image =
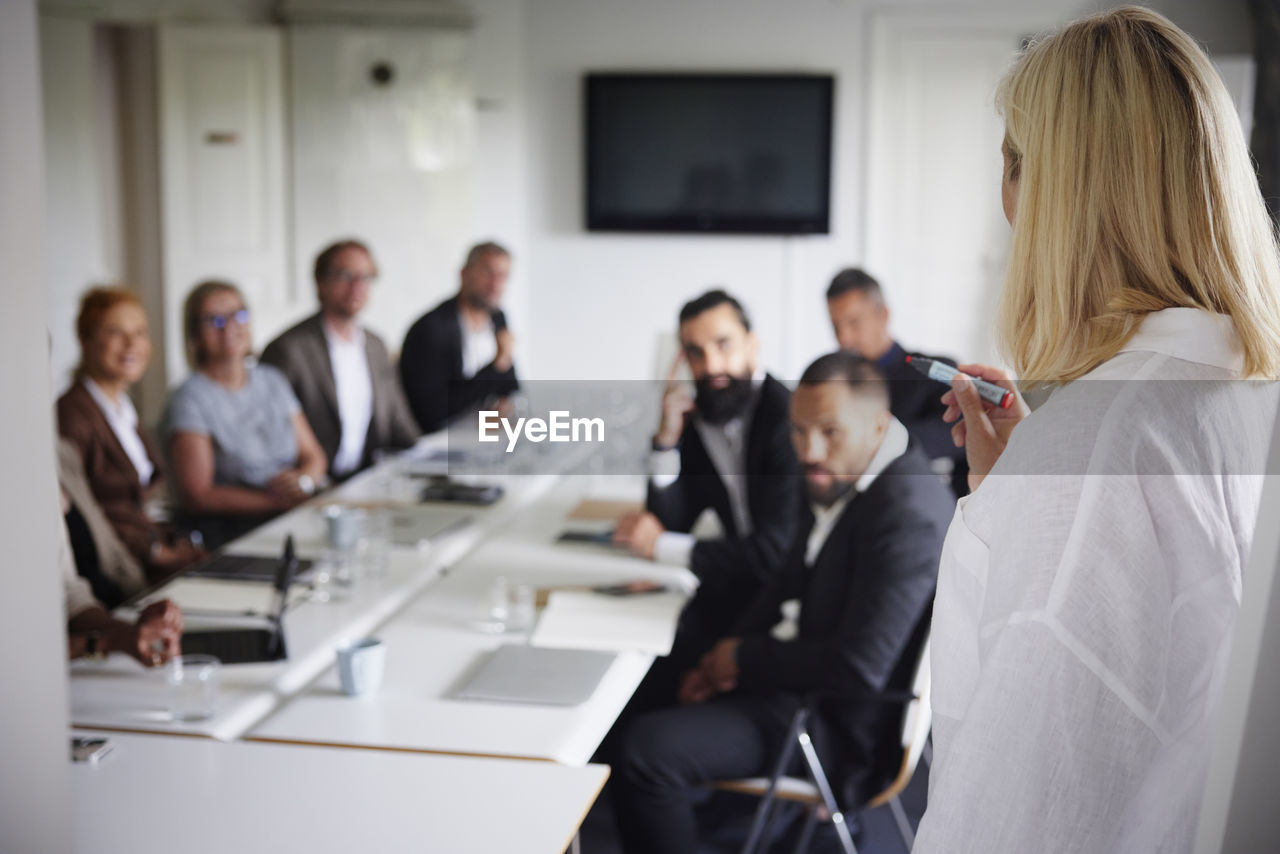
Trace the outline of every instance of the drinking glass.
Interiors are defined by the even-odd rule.
[[[168,689],[169,711],[172,720],[176,722],[191,722],[205,720],[215,715],[219,686],[220,661],[214,656],[198,654],[175,656],[167,663],[164,674]]]

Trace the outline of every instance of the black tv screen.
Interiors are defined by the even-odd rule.
[[[829,232],[832,109],[834,78],[826,74],[667,74],[593,73],[585,78],[586,176],[586,217],[588,230],[804,234]]]

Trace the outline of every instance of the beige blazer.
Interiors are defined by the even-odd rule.
[[[334,376],[321,316],[315,314],[281,334],[264,349],[260,360],[284,372],[298,398],[304,414],[331,465],[341,443],[342,431]],[[413,419],[385,345],[377,335],[364,329],[366,355],[373,393],[373,411],[365,443],[363,467],[371,463],[373,450],[385,448],[403,448],[411,446],[421,433]]]
[[[103,573],[118,585],[124,595],[131,596],[145,589],[148,583],[142,567],[121,541],[92,492],[77,449],[71,441],[60,437],[57,446],[60,485],[73,505],[80,511],[93,539]]]

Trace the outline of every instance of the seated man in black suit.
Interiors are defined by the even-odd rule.
[[[891,412],[908,430],[920,445],[937,470],[948,471],[953,490],[958,498],[968,493],[967,476],[968,468],[963,448],[957,448],[952,439],[949,425],[941,419],[946,407],[939,400],[947,388],[921,375],[906,362],[907,353],[889,334],[890,315],[880,284],[870,275],[857,267],[840,271],[833,279],[826,293],[829,314],[839,347],[876,363],[888,382]],[[952,365],[955,361],[945,356],[928,356]]]
[[[886,385],[871,362],[841,351],[819,358],[805,372],[791,400],[792,432],[810,505],[804,508],[783,572],[758,596],[732,635],[718,642],[682,680],[680,707],[654,711],[637,719],[624,736],[621,760],[614,775],[615,806],[624,849],[629,852],[696,851],[697,829],[691,793],[702,782],[767,774],[782,746],[795,711],[812,695],[823,696],[809,728],[820,758],[846,796],[862,798],[893,777],[898,760],[897,737],[902,705],[874,700],[877,695],[908,688],[934,592],[942,542],[953,511],[953,499],[900,422],[889,414]],[[771,635],[782,601],[799,598],[801,607],[796,638],[780,641]]]
[[[713,290],[684,305],[679,316],[680,355],[669,377],[650,463],[651,474],[645,511],[623,517],[616,528],[614,541],[642,557],[688,567],[701,583],[697,594],[684,615],[672,660],[688,665],[727,630],[761,585],[778,571],[793,534],[801,498],[794,451],[789,438],[787,388],[757,367],[758,342],[741,303],[722,290]],[[688,532],[707,508],[714,510],[725,535],[696,541]],[[680,360],[687,361],[697,388],[693,398],[674,377]],[[675,671],[666,700],[674,701]]]
[[[445,428],[457,415],[478,411],[486,401],[506,398],[519,388],[513,361],[513,339],[500,305],[511,267],[511,253],[495,242],[484,242],[470,249],[460,275],[460,287],[457,295],[445,301],[413,323],[404,340],[399,365],[401,383],[416,421],[424,432],[430,433]]]

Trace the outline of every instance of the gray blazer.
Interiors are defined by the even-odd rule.
[[[283,333],[267,346],[261,356],[261,361],[277,368],[285,374],[301,404],[302,410],[332,466],[332,462],[340,446],[342,434],[334,376],[321,316],[318,312]],[[365,443],[361,469],[371,463],[373,450],[410,447],[417,439],[420,431],[409,409],[384,342],[370,330],[364,329],[367,362],[371,375],[373,394],[373,411]]]

